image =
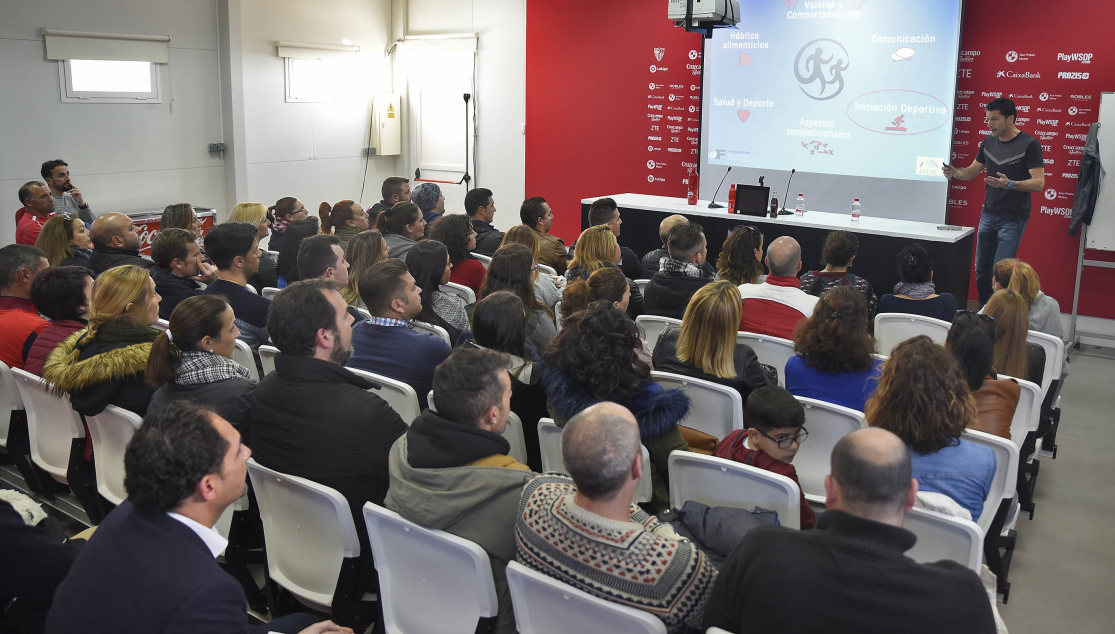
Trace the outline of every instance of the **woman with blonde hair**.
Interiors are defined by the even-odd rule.
[[[321,220],[321,231],[325,234],[336,235],[340,240],[342,250],[346,250],[349,240],[357,234],[369,228],[369,218],[367,213],[358,202],[345,199],[330,207],[327,202],[322,202],[319,206],[319,216]]]
[[[737,287],[733,282],[722,280],[707,284],[696,291],[687,307],[680,328],[670,327],[658,338],[653,354],[654,368],[659,371],[681,374],[721,384],[736,389],[745,403],[752,390],[769,384],[753,350],[748,345],[737,342],[737,329],[742,308],[742,300]]]
[[[577,240],[573,258],[569,264],[565,276],[567,280],[586,279],[595,271],[602,268],[619,268],[618,264],[622,255],[621,249],[609,225],[597,225],[584,230]],[[628,278],[631,296],[625,313],[633,319],[644,313],[643,295],[636,283]]]
[[[1041,292],[1040,278],[1030,264],[1013,258],[1007,258],[996,263],[993,268],[992,287],[994,291],[1009,289],[1019,293],[1024,300],[1028,308],[1029,329],[1051,335],[1063,339],[1063,329],[1060,319],[1060,309],[1057,300]]]
[[[564,277],[556,278],[540,271],[536,277],[534,287],[538,298],[550,308],[554,308],[562,298],[562,288],[568,288]],[[531,249],[533,259],[535,263],[539,263],[539,257],[541,250],[541,243],[536,232],[525,225],[516,225],[506,232],[500,246],[505,246],[509,244],[522,244]]]
[[[46,254],[50,266],[87,266],[92,252],[92,245],[89,231],[79,216],[62,213],[51,217],[43,226],[35,245]]]
[[[359,282],[363,273],[374,265],[388,258],[388,248],[383,237],[378,231],[368,230],[359,233],[351,239],[345,252],[345,258],[350,266],[347,285],[341,290],[342,297],[348,305],[360,308],[366,308],[360,298],[359,289]]]
[[[1010,289],[1002,289],[994,293],[983,309],[983,314],[996,320],[996,328],[994,354],[994,366],[1000,374],[1025,379],[1040,385],[1044,373],[1045,353],[1041,346],[1027,343],[1028,325],[1028,310],[1024,299],[1020,293]]]
[[[270,233],[270,221],[267,216],[267,209],[262,203],[254,202],[236,204],[228,217],[228,222],[244,222],[257,227],[258,237],[261,243]],[[276,256],[262,248],[257,273],[247,280],[260,293],[264,287],[276,287],[278,277]]]
[[[949,351],[922,334],[898,344],[884,364],[876,392],[867,402],[864,415],[869,425],[888,430],[900,437],[910,447],[914,479],[918,480],[919,490],[944,494],[970,512],[973,521],[978,521],[996,471],[996,459],[990,448],[961,438],[963,431],[978,424],[977,408],[961,368]]]
[[[161,331],[152,326],[157,322],[160,297],[146,269],[135,265],[125,265],[106,270],[96,280],[93,286],[88,316],[88,326],[65,339],[48,355],[43,371],[43,378],[60,390],[68,393],[74,410],[85,416],[99,415],[110,404],[129,410],[141,416],[145,415],[154,390],[145,381],[145,373],[152,343]]]

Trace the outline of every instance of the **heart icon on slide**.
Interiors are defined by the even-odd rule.
[[[738,110],[737,114],[741,122],[746,122],[750,115],[750,110]]]
[[[741,53],[739,59],[741,66],[749,66],[752,59],[750,54],[746,53]]]

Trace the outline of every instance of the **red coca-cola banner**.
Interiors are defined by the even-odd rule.
[[[150,256],[151,247],[160,227],[161,219],[161,213],[155,214],[129,214],[133,221],[140,239],[140,255]],[[211,210],[207,211],[197,210],[197,215],[201,223],[201,236],[207,234],[213,227],[215,223],[215,212]]]

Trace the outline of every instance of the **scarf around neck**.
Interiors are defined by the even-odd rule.
[[[143,343],[152,342],[160,334],[160,330],[152,327],[116,320],[100,325],[95,332],[94,339],[106,343],[117,343],[128,342]]]
[[[237,377],[249,379],[250,375],[248,370],[231,359],[213,353],[198,351],[187,351],[182,353],[176,372],[175,383],[182,385],[196,385],[213,383]]]
[[[893,288],[893,293],[897,295],[905,295],[913,299],[923,299],[935,293],[935,286],[933,281],[921,283],[914,283],[900,282]]]
[[[659,272],[664,273],[674,273],[688,277],[696,278],[709,277],[702,268],[690,263],[683,262],[667,257],[663,257],[659,263]]]
[[[291,215],[283,216],[275,215],[272,221],[272,226],[271,230],[274,235],[280,234],[284,232],[292,221],[291,219]]]

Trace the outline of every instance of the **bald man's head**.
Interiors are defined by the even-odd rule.
[[[109,246],[118,248],[133,249],[139,249],[139,241],[132,219],[121,213],[109,213],[96,218],[92,224],[90,232],[90,237],[94,247],[104,247]]]
[[[561,446],[564,464],[581,494],[593,500],[606,500],[612,498],[631,478],[631,469],[637,455],[642,452],[638,424],[634,416],[625,407],[609,402],[601,402],[587,408],[569,420],[562,433]]]
[[[878,427],[867,427],[847,435],[834,446],[831,456],[831,476],[840,489],[843,510],[857,514],[868,516],[878,513],[891,513],[904,511],[910,498],[912,474],[911,456],[906,445],[897,435]]]
[[[801,249],[796,240],[788,236],[782,236],[771,242],[767,250],[767,263],[770,274],[782,277],[796,277],[801,265]]]
[[[667,244],[670,230],[676,225],[688,221],[685,216],[675,214],[668,217],[661,221],[659,233],[663,245]]]

